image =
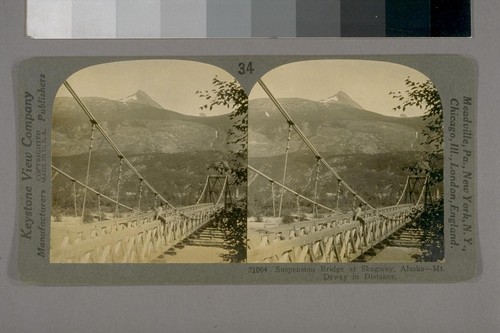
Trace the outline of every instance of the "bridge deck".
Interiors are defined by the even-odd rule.
[[[139,214],[117,219],[80,225],[65,225],[53,221],[51,231],[51,251],[50,260],[54,263],[112,263],[149,262],[163,251],[176,245],[209,221],[213,213],[223,205],[203,204],[201,205],[188,206],[174,210],[168,210],[161,216],[165,219],[164,223],[154,218],[153,212]]]
[[[248,234],[248,262],[346,262],[351,261],[373,246],[382,241],[409,222],[417,211],[415,206],[407,205],[402,205],[383,208],[377,211],[385,216],[373,213],[364,216],[365,226],[358,221],[352,221],[352,216],[344,214],[333,215],[325,218],[262,229],[249,229]]]

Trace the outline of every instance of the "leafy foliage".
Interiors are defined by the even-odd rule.
[[[247,178],[247,158],[248,148],[247,144],[248,130],[248,97],[243,89],[236,80],[229,82],[223,81],[216,77],[212,81],[213,89],[209,91],[197,91],[198,95],[208,102],[199,109],[211,111],[216,107],[225,107],[230,110],[229,118],[233,123],[232,128],[229,129],[227,143],[231,154],[228,160],[210,164],[210,168],[221,174],[231,176],[231,184],[238,186],[246,186]],[[215,213],[214,217],[218,223],[220,229],[224,232],[225,238],[225,246],[229,253],[222,255],[224,261],[231,262],[242,262],[246,260],[247,213],[247,199],[246,196],[234,203],[226,204],[222,209]]]
[[[391,92],[392,97],[402,102],[402,104],[395,107],[395,111],[405,111],[409,108],[416,107],[425,110],[424,121],[426,121],[426,125],[422,133],[425,138],[423,145],[427,145],[431,149],[424,156],[423,161],[407,168],[416,175],[420,175],[425,174],[428,178],[428,186],[435,186],[443,183],[443,143],[444,137],[443,114],[443,107],[437,89],[430,80],[423,82],[418,82],[412,81],[409,77],[405,79],[406,91]],[[422,244],[421,248],[422,256],[418,259],[421,261],[431,261],[442,260],[444,257],[444,198],[442,197],[431,205],[427,206],[417,219],[418,226],[423,229]]]
[[[282,216],[282,223],[285,224],[289,224],[295,222],[295,220],[292,215],[288,214],[286,214]]]
[[[420,227],[423,229],[424,233],[422,237],[422,247],[421,245],[422,254],[418,259],[418,261],[436,261],[444,259],[444,199],[442,196],[438,202],[433,205],[428,207],[419,217],[417,221]]]
[[[211,111],[215,107],[223,106],[231,110],[229,117],[233,122],[233,126],[228,132],[229,137],[227,143],[233,156],[229,163],[221,162],[212,165],[213,169],[222,174],[231,174],[233,178],[233,184],[239,185],[247,182],[247,171],[246,162],[248,150],[247,142],[248,134],[248,96],[236,80],[230,82],[222,81],[217,76],[212,80],[213,88],[211,91],[197,91],[198,95],[206,100],[208,103],[200,107],[201,110],[206,110]]]
[[[443,117],[443,109],[440,97],[437,89],[430,80],[423,82],[416,82],[407,77],[404,82],[408,90],[388,93],[394,98],[403,103],[397,106],[392,110],[404,112],[410,108],[416,107],[426,111],[423,120],[427,123],[421,134],[425,137],[425,141],[421,143],[431,149],[422,163],[418,163],[408,168],[413,173],[419,175],[424,174],[428,176],[429,185],[434,185],[443,182],[443,140],[444,136]]]
[[[247,211],[245,202],[238,202],[235,204],[228,204],[222,209],[218,211],[213,215],[218,224],[219,229],[223,231],[225,236],[225,247],[229,253],[221,255],[224,261],[229,262],[244,262],[246,259],[246,248],[247,226]]]

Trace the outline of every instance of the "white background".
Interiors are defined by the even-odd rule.
[[[0,255],[0,332],[268,332],[460,332],[500,332],[500,245],[499,218],[500,167],[499,154],[500,132],[497,128],[500,124],[500,39],[499,0],[474,1],[474,37],[470,39],[383,39],[307,39],[127,41],[117,40],[84,41],[30,40],[25,37],[24,1],[4,1],[0,2]],[[312,54],[462,54],[477,59],[479,75],[478,98],[478,147],[477,152],[479,248],[479,266],[477,276],[471,281],[448,284],[325,285],[221,286],[46,287],[24,285],[17,279],[16,148],[16,123],[14,70],[21,60],[35,56],[72,56],[195,55]]]

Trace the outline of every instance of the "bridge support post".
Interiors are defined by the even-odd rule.
[[[102,219],[102,214],[101,205],[100,198],[100,194],[97,194],[97,201],[98,207],[99,217],[99,221],[103,220]]]
[[[314,201],[315,203],[313,205],[313,216],[316,217],[318,216],[317,207],[317,203],[316,205],[317,200],[318,192],[317,194],[318,189],[318,185],[320,168],[321,158],[319,157],[315,157],[317,158],[316,171],[315,183],[314,192]]]
[[[143,179],[140,179],[139,190],[138,206],[138,210],[140,213],[141,209],[141,203],[143,188]]]
[[[300,221],[300,209],[299,196],[296,196],[297,208],[297,221]]]
[[[427,176],[408,176],[407,181],[407,185],[405,186],[406,192],[403,194],[405,198],[405,203],[417,204],[421,203],[423,198],[425,208],[429,205],[433,205],[432,196]]]
[[[339,203],[341,192],[341,182],[343,182],[339,179],[337,179],[338,183],[337,193],[336,202],[336,209],[338,212],[339,208]]]
[[[273,215],[274,219],[276,217],[275,200],[274,183],[275,182],[271,181],[271,185],[272,199]]]
[[[74,206],[74,216],[76,217],[78,216],[77,207],[77,200],[76,195],[77,197],[76,188],[76,183],[73,179],[72,181],[73,185],[73,190]]]
[[[119,209],[119,200],[120,188],[122,177],[122,168],[123,156],[119,156],[119,168],[118,172],[117,189],[116,197],[115,214],[114,213],[115,218],[118,217]]]

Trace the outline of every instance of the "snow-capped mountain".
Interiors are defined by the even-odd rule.
[[[334,95],[327,98],[319,101],[319,102],[324,104],[326,105],[333,104],[349,106],[355,108],[363,110],[366,110],[362,106],[357,103],[349,96],[344,92],[343,91],[339,91]]]
[[[148,105],[157,108],[163,109],[163,107],[158,103],[151,98],[148,94],[141,90],[139,90],[132,95],[131,95],[119,100],[120,102],[127,103],[134,103]]]

